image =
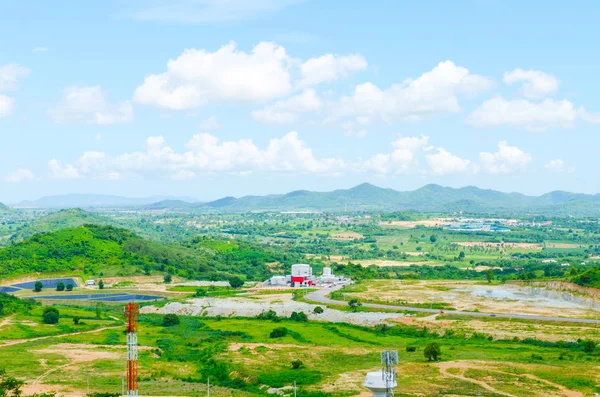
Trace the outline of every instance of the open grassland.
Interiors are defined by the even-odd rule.
[[[449,333],[442,337],[423,328],[403,325],[375,329],[344,324],[246,319],[181,317],[181,325],[162,327],[162,315],[142,315],[139,329],[140,357],[140,394],[160,396],[191,396],[205,393],[208,376],[215,387],[210,393],[216,395],[260,396],[279,388],[289,395],[289,386],[296,380],[299,386],[299,396],[354,396],[367,391],[361,386],[366,372],[379,369],[379,351],[389,348],[397,349],[400,355],[398,396],[431,396],[438,395],[463,396],[583,396],[600,390],[596,385],[599,357],[595,354],[586,354],[574,345],[567,348],[541,346],[512,341],[493,341],[480,334],[468,336]],[[86,375],[90,375],[90,391],[119,393],[125,358],[125,336],[120,328],[100,329],[99,332],[75,333],[70,332],[47,339],[34,339],[15,345],[0,346],[0,359],[11,373],[27,381],[27,391],[42,391],[55,390],[65,395],[83,395],[86,389]],[[423,356],[423,348],[433,340],[442,346],[442,362],[428,362]],[[269,337],[274,328],[287,328],[287,336],[276,338]],[[303,364],[299,369],[292,369],[292,360],[301,360]],[[67,314],[76,309],[60,307],[61,313]],[[415,346],[416,352],[407,352],[406,346]],[[0,328],[0,337],[5,338],[5,330]]]

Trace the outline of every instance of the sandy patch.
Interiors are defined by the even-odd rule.
[[[545,243],[545,246],[548,248],[555,248],[564,249],[575,248],[579,248],[583,247],[579,244],[567,243]]]
[[[442,227],[447,224],[454,220],[451,218],[434,218],[434,219],[414,221],[398,221],[380,222],[379,224],[382,226],[389,226],[405,228],[414,228],[418,226],[433,227]]]
[[[105,346],[85,344],[60,343],[44,349],[32,351],[37,354],[56,354],[61,355],[68,359],[71,365],[103,359],[121,359],[124,353],[103,350]],[[124,351],[126,346],[110,346],[110,348],[117,348],[122,347]]]
[[[330,236],[330,239],[335,240],[356,240],[363,239],[364,235],[354,232],[341,232],[343,233],[338,233]]]
[[[472,241],[470,242],[454,242],[454,244],[464,247],[472,247],[497,248],[503,249],[510,248],[529,249],[536,250],[540,250],[543,248],[541,244],[533,243],[511,243],[507,242],[503,243],[491,242],[478,242]]]
[[[373,265],[380,267],[407,267],[415,265],[420,266],[440,266],[443,264],[435,263],[431,263],[426,261],[420,262],[410,262],[390,260],[381,260],[375,259],[373,260],[352,260],[351,262],[356,264],[360,264],[361,266],[366,267]]]

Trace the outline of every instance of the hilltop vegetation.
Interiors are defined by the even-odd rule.
[[[52,273],[81,272],[94,275],[124,275],[166,273],[194,279],[227,279],[232,275],[241,275],[251,280],[261,279],[271,274],[265,263],[291,260],[286,255],[249,244],[235,241],[223,241],[206,238],[198,238],[181,245],[168,245],[143,239],[127,230],[109,226],[86,225],[76,228],[70,228],[45,234],[37,234],[22,242],[16,243],[0,250],[0,277],[37,273]]]
[[[68,228],[72,228],[88,224],[106,225],[110,223],[109,219],[83,210],[78,208],[72,208],[55,212],[25,224],[15,230],[9,241],[21,241],[31,237],[36,234],[41,233],[46,233]]]
[[[4,204],[0,202],[0,212],[4,211],[8,211],[9,209],[9,207],[8,207]]]

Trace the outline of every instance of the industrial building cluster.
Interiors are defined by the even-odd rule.
[[[287,275],[276,275],[267,280],[266,284],[270,286],[308,287],[320,285],[334,284],[339,281],[343,281],[345,277],[333,275],[330,267],[324,267],[322,275],[318,276],[313,275],[312,267],[308,264],[294,264],[291,268],[291,274]]]

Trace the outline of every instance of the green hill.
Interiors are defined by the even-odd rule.
[[[76,208],[74,209],[68,209],[55,212],[35,220],[27,224],[16,230],[9,240],[17,242],[24,240],[38,233],[46,233],[61,230],[61,229],[77,227],[86,224],[106,225],[111,223],[110,219]]]
[[[220,240],[205,238],[196,238],[181,245],[177,244],[169,245],[143,239],[127,230],[110,226],[85,225],[75,228],[70,228],[44,234],[37,234],[24,241],[15,243],[0,250],[0,278],[25,274],[80,273],[97,276],[119,275],[119,276],[168,273],[192,279],[226,280],[232,275],[242,275],[251,280],[260,280],[271,276],[265,263],[291,261],[291,256],[257,246],[232,240]]]
[[[197,208],[211,209],[226,212],[311,210],[312,211],[400,211],[413,210],[427,212],[461,211],[468,213],[539,214],[543,215],[578,216],[600,216],[600,195],[588,195],[557,191],[538,196],[529,196],[518,193],[507,193],[470,186],[461,188],[454,188],[431,184],[413,191],[398,191],[365,183],[349,189],[342,189],[329,192],[296,191],[280,195],[256,196],[247,196],[239,198],[228,197],[211,202],[197,205]]]
[[[10,210],[9,207],[4,204],[0,202],[0,212],[8,211]]]

